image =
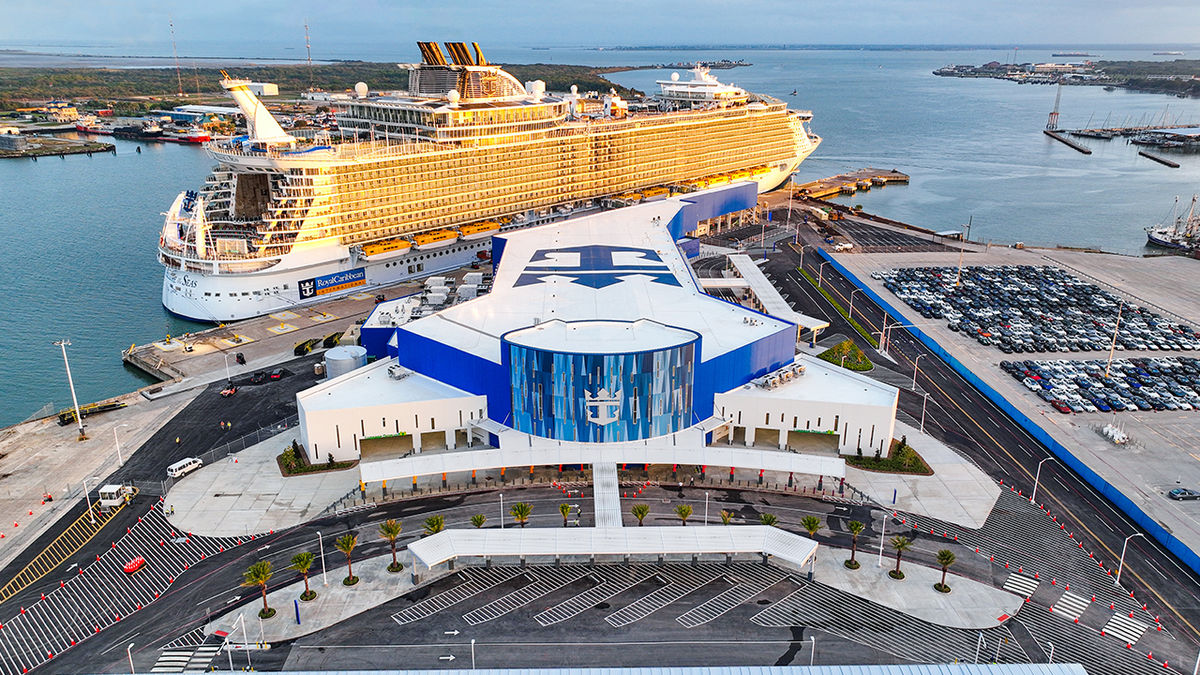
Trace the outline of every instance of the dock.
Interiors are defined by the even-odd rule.
[[[842,194],[853,194],[858,191],[869,190],[873,187],[881,187],[891,183],[907,184],[910,178],[908,175],[895,170],[886,170],[875,168],[866,168],[802,184],[792,184],[791,188],[793,196],[821,199]]]
[[[1043,133],[1048,136],[1083,154],[1088,155],[1092,154],[1092,150],[1067,138],[1060,133],[1046,128]]]
[[[45,136],[24,134],[15,136],[7,136],[5,144],[0,145],[0,158],[32,158],[58,156],[62,157],[75,154],[85,154],[90,156],[94,153],[116,153],[116,146],[109,143],[52,138]]]
[[[1172,168],[1180,168],[1180,164],[1171,160],[1150,153],[1139,149],[1138,154],[1146,158]]]

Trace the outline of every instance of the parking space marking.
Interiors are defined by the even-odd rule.
[[[467,625],[478,625],[501,617],[533,601],[590,575],[584,567],[557,568],[553,567],[534,567],[526,571],[526,575],[533,580],[530,584],[509,593],[462,616]]]
[[[666,585],[636,600],[630,604],[605,617],[606,622],[615,627],[622,627],[641,620],[715,580],[722,577],[725,571],[723,567],[712,565],[703,565],[695,568],[683,566],[662,569],[658,574],[668,582]]]
[[[458,573],[464,582],[448,590],[423,600],[392,615],[392,619],[397,623],[403,625],[425,618],[466,600],[482,592],[520,576],[524,572],[520,568],[510,567],[503,567],[485,568],[468,568]]]
[[[1149,627],[1148,625],[1131,618],[1123,614],[1115,614],[1105,625],[1103,629],[1105,633],[1119,638],[1126,644],[1135,644],[1142,636]]]
[[[640,566],[601,566],[593,569],[593,575],[599,579],[600,583],[573,596],[567,600],[540,613],[533,618],[544,627],[565,621],[618,595],[653,577],[653,569]]]
[[[688,628],[694,628],[712,621],[722,616],[738,606],[788,578],[786,574],[772,567],[751,564],[739,565],[727,575],[726,579],[735,585],[676,618],[677,622]]]

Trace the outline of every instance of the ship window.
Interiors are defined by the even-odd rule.
[[[211,293],[209,292],[204,292],[204,296],[209,297],[207,296],[211,296]]]

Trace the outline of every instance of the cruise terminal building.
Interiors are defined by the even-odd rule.
[[[894,430],[897,389],[797,352],[799,315],[778,318],[706,294],[676,242],[700,221],[755,207],[758,192],[752,183],[743,183],[493,236],[494,278],[491,293],[410,320],[383,322],[373,315],[362,327],[361,343],[376,357],[375,362],[297,394],[302,442],[311,462],[357,459],[364,484],[508,467],[590,465],[593,471],[597,529],[621,528],[616,468],[621,463],[675,464],[844,477],[843,453],[886,451]],[[429,566],[474,552],[514,550],[570,554],[609,540],[628,555],[648,546],[694,553],[748,550],[806,560],[812,541],[771,528],[743,526],[739,542],[696,540],[717,536],[713,528],[678,528],[687,541],[664,544],[665,533],[634,535],[628,530],[580,541],[584,529],[449,531],[414,544],[410,550]],[[655,536],[653,544],[629,541],[630,537]]]

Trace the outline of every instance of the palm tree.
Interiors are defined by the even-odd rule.
[[[648,505],[644,504],[634,504],[631,508],[632,515],[638,520],[639,526],[642,526],[644,518],[648,515],[650,510]]]
[[[243,574],[244,579],[241,585],[247,587],[259,586],[261,592],[263,601],[263,608],[259,613],[260,618],[268,618],[274,615],[275,611],[268,606],[267,599],[267,584],[273,575],[272,566],[269,561],[259,561],[251,565]]]
[[[305,590],[300,599],[307,601],[316,597],[316,593],[310,589],[308,579],[309,570],[310,570],[315,561],[315,556],[312,552],[304,551],[293,556],[289,568],[302,574],[305,586]]]
[[[438,533],[445,529],[444,517],[440,515],[436,515],[426,518],[423,522],[423,531],[426,536]]]
[[[567,503],[561,503],[558,508],[559,511],[562,516],[563,520],[563,526],[567,528],[568,522],[568,518],[570,514],[571,509],[571,505]]]
[[[679,519],[680,519],[683,526],[686,526],[686,521],[692,514],[693,510],[691,506],[686,504],[680,504],[675,507],[674,511]]]
[[[396,542],[402,531],[402,525],[400,521],[393,519],[389,519],[379,525],[379,534],[381,539],[389,542],[392,556],[392,561],[388,568],[388,572],[398,572],[403,569],[402,565],[398,563],[396,555]]]
[[[891,545],[896,552],[896,568],[888,574],[896,579],[903,579],[904,576],[900,569],[902,554],[905,551],[910,549],[913,543],[912,540],[902,536],[895,536],[890,541]]]
[[[950,588],[945,583],[948,568],[956,562],[956,556],[952,551],[945,549],[937,551],[936,559],[942,570],[942,578],[940,583],[935,585],[935,589],[944,593],[949,592]]]
[[[470,522],[473,526],[477,528],[481,528],[485,523],[487,519],[483,514],[477,514],[470,517]]]
[[[864,523],[854,520],[847,523],[847,530],[852,534],[852,549],[851,558],[844,565],[851,569],[857,569],[859,565],[856,560],[857,537],[864,531],[865,527]]]
[[[723,525],[730,525],[734,515],[732,511],[723,510],[719,513]]]
[[[510,513],[516,522],[523,528],[527,523],[530,517],[532,511],[532,507],[530,504],[523,502],[519,502],[512,505],[510,509]]]
[[[770,526],[776,526],[778,523],[778,518],[773,514],[768,513],[760,514],[759,520],[761,525]]]
[[[344,553],[347,559],[348,569],[348,576],[343,580],[343,584],[348,586],[356,584],[358,580],[353,574],[352,569],[352,553],[358,542],[357,534],[349,533],[335,540],[335,547],[340,551]]]
[[[819,518],[813,515],[809,515],[802,518],[801,523],[804,528],[812,539],[815,535],[819,530],[821,526],[821,522]]]

